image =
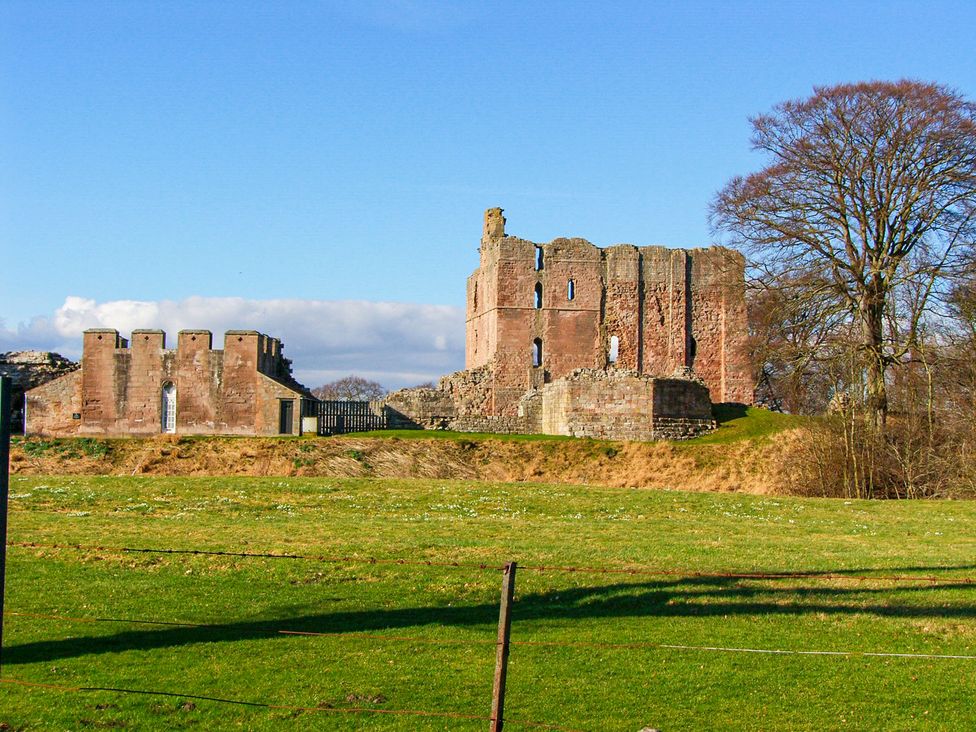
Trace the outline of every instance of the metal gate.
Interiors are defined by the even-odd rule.
[[[317,416],[317,431],[319,435],[330,435],[388,429],[387,409],[381,404],[359,401],[320,401],[316,402],[307,402],[305,409],[309,412],[303,416]]]

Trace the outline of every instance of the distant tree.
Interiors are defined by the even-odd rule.
[[[838,330],[854,338],[854,350],[863,368],[864,403],[873,426],[884,428],[888,409],[886,372],[918,348],[920,330],[932,300],[949,292],[950,282],[971,255],[976,220],[976,106],[944,86],[905,80],[897,82],[870,82],[815,89],[810,99],[779,104],[771,113],[752,119],[753,147],[769,155],[769,166],[746,177],[735,177],[717,196],[712,207],[712,225],[731,234],[734,242],[747,249],[761,279],[773,290],[782,282],[792,285],[817,272],[810,296],[826,313],[840,309],[847,315],[837,321]],[[801,314],[805,309],[802,293],[789,307]]]
[[[313,395],[322,400],[355,401],[369,401],[381,399],[387,394],[387,390],[377,382],[353,375],[351,375],[312,389]]]

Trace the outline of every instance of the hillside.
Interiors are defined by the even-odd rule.
[[[324,438],[161,437],[140,439],[17,439],[12,448],[12,472],[19,474],[311,476],[328,477],[443,478],[514,482],[571,482],[605,486],[775,493],[783,486],[781,455],[794,438],[797,419],[760,410],[720,413],[721,426],[715,433],[684,443],[615,442],[540,436],[508,436],[415,431],[392,431]]]

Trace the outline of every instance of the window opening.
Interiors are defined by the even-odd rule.
[[[543,250],[541,246],[536,245],[535,250],[535,271],[541,271],[544,267]]]
[[[535,288],[535,308],[538,309],[542,308],[542,283],[536,283]]]
[[[176,388],[171,382],[167,382],[163,387],[162,392],[161,429],[163,433],[175,433],[176,429]]]
[[[608,357],[609,363],[613,364],[617,362],[619,353],[619,337],[615,335],[610,337],[610,343]]]
[[[567,300],[572,301],[575,297],[575,285],[574,280],[570,279],[569,278],[567,288]]]
[[[542,364],[542,359],[543,355],[542,350],[542,341],[539,337],[533,340],[533,349],[532,353],[533,363],[533,367],[540,367]]]

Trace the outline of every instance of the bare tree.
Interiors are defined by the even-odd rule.
[[[351,401],[370,401],[380,399],[386,395],[387,391],[382,385],[375,381],[368,380],[362,377],[351,375],[311,390],[312,394],[319,399],[326,400]]]
[[[747,290],[750,336],[750,356],[756,370],[757,396],[760,403],[771,408],[796,414],[818,414],[825,410],[837,385],[838,328],[844,317],[843,309],[827,287],[822,272],[802,272],[797,271],[773,283],[757,280],[751,281]]]
[[[945,293],[947,282],[970,255],[976,225],[976,107],[945,86],[905,80],[897,82],[869,82],[816,89],[810,99],[779,104],[772,113],[752,118],[754,148],[770,156],[768,167],[746,177],[735,177],[717,196],[712,207],[712,226],[729,233],[736,244],[746,247],[767,282],[774,283],[814,271],[822,273],[826,293],[842,306],[857,335],[857,345],[864,371],[865,404],[874,426],[883,428],[888,410],[886,372],[916,346],[920,323],[930,299]],[[909,287],[915,303],[908,313],[895,310],[896,292]],[[886,317],[899,319],[898,328],[886,327]]]

